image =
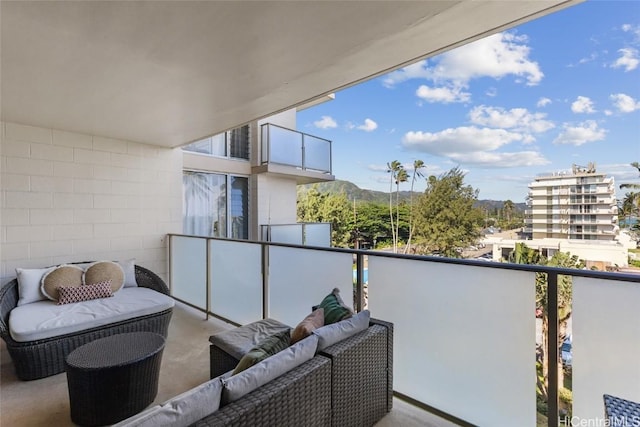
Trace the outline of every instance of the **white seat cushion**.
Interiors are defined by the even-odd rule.
[[[148,288],[140,287],[130,287],[121,289],[111,297],[61,305],[49,300],[36,302],[16,307],[10,312],[9,321],[9,328],[11,336],[16,342],[26,342],[60,336],[142,316],[157,313],[173,307],[174,303],[173,298]]]

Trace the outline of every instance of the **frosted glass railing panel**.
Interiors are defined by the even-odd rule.
[[[171,293],[174,297],[182,300],[202,309],[206,309],[206,239],[202,238],[175,236],[171,236],[171,252],[170,256],[171,264],[170,268],[171,274]]]
[[[293,224],[291,225],[281,225],[271,226],[270,229],[271,242],[292,244],[303,245],[303,233],[301,224]]]
[[[311,311],[311,307],[320,303],[325,296],[331,292],[333,288],[339,288],[342,298],[347,305],[353,308],[353,259],[351,253],[341,253],[316,250],[306,250],[282,247],[269,247],[269,316],[290,325],[295,326]]]
[[[640,403],[640,284],[578,277],[573,277],[572,330],[572,358],[573,416],[581,420],[593,420],[593,425],[607,425],[603,419],[603,394],[608,394]]]
[[[394,323],[394,390],[476,425],[497,427],[504,426],[536,426],[535,315],[535,273],[491,269],[487,268],[385,258],[369,255],[368,268],[368,303],[372,316]]]
[[[262,253],[260,244],[212,240],[210,241],[211,275],[210,309],[213,313],[240,324],[245,324],[262,319]]]
[[[331,245],[331,227],[329,223],[324,223],[320,224],[305,224],[305,245],[315,246],[330,247]]]
[[[330,141],[305,134],[304,137],[304,167],[307,169],[311,169],[323,172],[331,172],[331,145]]]
[[[272,163],[276,163],[294,166],[302,168],[302,134],[294,131],[275,126],[269,125],[269,156],[268,161]]]

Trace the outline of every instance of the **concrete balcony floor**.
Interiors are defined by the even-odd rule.
[[[161,403],[209,379],[209,359],[208,336],[233,326],[216,319],[205,321],[202,313],[180,303],[176,303],[169,331],[169,336],[163,355],[159,384],[159,390],[154,404]],[[21,381],[16,378],[11,361],[3,341],[0,345],[0,426],[27,426],[31,427],[46,426],[73,426],[70,416],[66,376],[64,373],[34,381]],[[449,422],[398,399],[394,399],[394,410],[375,425],[379,427],[400,426],[404,427],[423,426],[451,426],[456,425]]]

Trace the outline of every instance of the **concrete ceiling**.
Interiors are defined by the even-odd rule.
[[[524,22],[578,2],[554,0],[487,1],[483,0],[395,1],[203,1],[77,2],[67,1],[1,1],[1,120],[166,146],[175,147],[306,102],[396,68]]]

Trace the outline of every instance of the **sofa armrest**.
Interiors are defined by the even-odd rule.
[[[0,337],[8,337],[9,335],[8,321],[10,312],[17,306],[18,298],[18,284],[17,279],[13,279],[0,288]]]
[[[392,408],[393,389],[392,376],[392,354],[393,350],[392,325],[387,322],[378,321],[372,319],[369,326],[366,330],[326,348],[319,353],[332,359],[332,425],[373,425]]]
[[[260,427],[273,426],[286,427],[313,426],[326,426],[331,424],[331,361],[321,355],[315,357],[239,399],[224,406],[212,414],[193,424],[197,427],[231,425],[244,425]]]
[[[145,268],[135,264],[135,271],[136,281],[138,284],[138,286],[149,288],[155,290],[169,296],[169,288],[161,278],[157,275],[151,271]]]

